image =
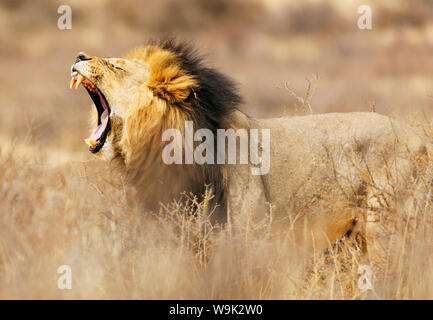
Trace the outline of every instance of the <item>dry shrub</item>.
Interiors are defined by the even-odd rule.
[[[269,16],[268,22],[270,30],[274,32],[291,35],[296,34],[318,33],[329,32],[334,32],[347,26],[347,22],[331,4],[324,2],[306,2],[304,3],[290,3],[281,11],[279,19]]]
[[[430,22],[430,18],[433,13],[433,6],[431,1],[425,0],[406,0],[400,1],[400,5],[389,7],[378,6],[375,16],[375,20],[380,27],[421,27]]]
[[[260,18],[266,14],[266,9],[258,2],[253,1],[247,2],[240,0],[210,0],[206,1],[194,0],[167,0],[159,2],[148,2],[132,1],[136,9],[131,9],[131,3],[115,1],[110,1],[110,14],[120,17],[122,21],[130,26],[137,28],[137,27],[154,31],[170,33],[190,32],[227,25],[236,25],[236,27],[254,27]],[[156,15],[159,19],[154,19]]]

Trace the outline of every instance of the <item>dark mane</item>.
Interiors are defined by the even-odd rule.
[[[204,58],[190,43],[177,41],[173,38],[165,38],[152,43],[162,49],[172,52],[179,58],[179,62],[184,70],[198,81],[199,88],[194,90],[191,94],[190,99],[196,100],[194,104],[195,110],[195,117],[198,125],[206,126],[210,129],[220,128],[224,126],[222,122],[231,112],[235,111],[242,100],[238,93],[237,84],[231,79],[215,69],[204,66]]]

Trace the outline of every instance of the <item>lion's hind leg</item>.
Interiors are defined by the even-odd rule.
[[[409,249],[411,235],[407,231],[413,228],[413,218],[409,215],[412,215],[414,211],[412,207],[414,199],[410,197],[405,200],[398,201],[399,205],[394,204],[387,208],[381,204],[376,197],[369,198],[369,208],[365,216],[365,237],[367,249],[367,254],[372,274],[373,290],[377,297],[381,298],[394,295],[393,292],[404,279],[404,272],[407,266],[406,254]]]

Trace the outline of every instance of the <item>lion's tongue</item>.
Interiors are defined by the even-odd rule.
[[[108,110],[104,110],[104,111],[101,116],[101,123],[92,133],[89,139],[92,140],[96,141],[100,139],[107,126],[109,117],[108,112]]]

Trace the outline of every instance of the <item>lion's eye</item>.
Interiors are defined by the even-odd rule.
[[[120,67],[113,65],[115,64],[110,63],[111,66],[115,69],[125,71],[125,70]]]

